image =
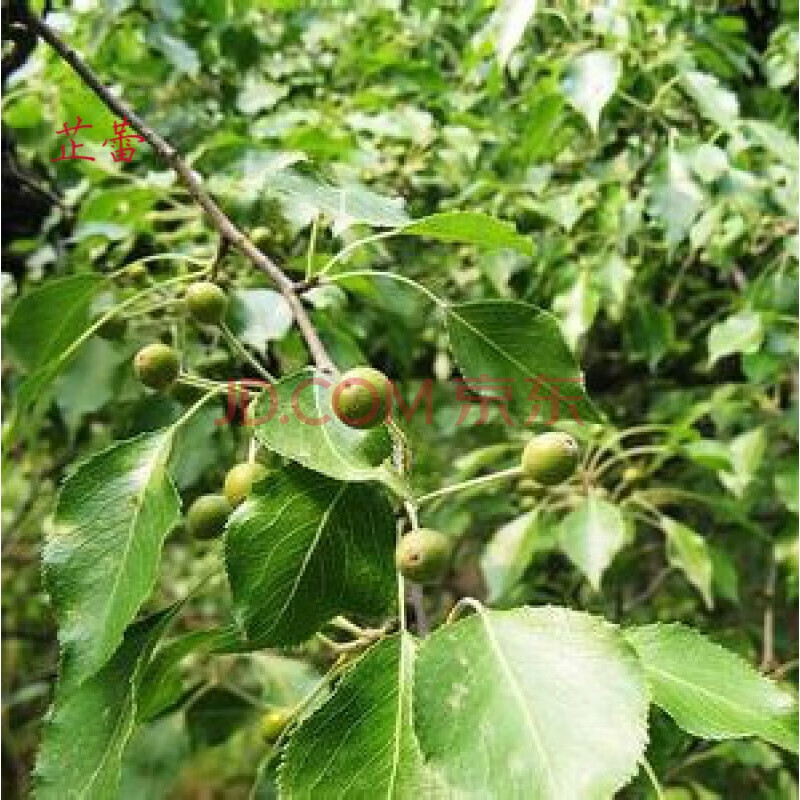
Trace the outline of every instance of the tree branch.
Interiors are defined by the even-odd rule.
[[[131,125],[147,142],[159,157],[175,171],[190,195],[207,214],[213,226],[230,246],[238,250],[258,268],[271,278],[289,305],[295,320],[308,346],[315,364],[321,369],[336,373],[336,367],[321,341],[294,288],[293,283],[276,263],[256,247],[219,207],[203,187],[201,179],[183,160],[175,148],[156,132],[123,101],[111,93],[83,60],[77,52],[67,44],[42,20],[33,14],[29,14],[27,23],[31,30],[55,50],[58,54],[117,116],[127,118]]]

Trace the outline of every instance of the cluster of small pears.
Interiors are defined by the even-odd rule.
[[[366,366],[353,369],[343,375],[334,395],[333,408],[341,420],[352,427],[372,427],[384,421],[391,398],[391,385],[386,375],[371,367]],[[439,531],[428,528],[415,528],[402,537],[396,549],[395,558],[398,570],[410,580],[421,583],[428,583],[438,581],[448,569],[453,549],[453,538]],[[543,486],[553,486],[563,482],[573,475],[579,460],[579,448],[575,439],[566,433],[553,431],[533,436],[523,451],[521,462],[522,473]]]
[[[191,504],[186,515],[187,530],[198,540],[212,539],[221,535],[233,509],[247,498],[256,484],[267,477],[268,469],[256,460],[236,464],[227,472],[221,492],[202,495]],[[354,428],[369,429],[384,423],[392,398],[392,388],[389,380],[383,373],[369,366],[360,366],[344,373],[334,392],[332,406],[342,423]],[[449,569],[453,554],[454,538],[432,528],[414,528],[400,538],[395,553],[395,563],[401,574],[409,580],[424,584],[439,581]],[[547,432],[532,437],[524,448],[521,459],[521,473],[544,486],[552,486],[567,480],[574,472],[579,462],[579,448],[574,438],[563,432]],[[144,347],[134,357],[134,370],[143,384],[157,391],[166,391],[179,379],[180,359],[176,349],[157,341]],[[203,281],[192,284],[187,290],[185,300],[187,312],[196,321],[205,325],[219,325],[227,312],[228,299],[224,291],[214,283]],[[274,707],[263,715],[260,728],[263,738],[270,743],[276,742],[292,718],[292,709]],[[111,317],[98,333],[114,339],[124,331],[125,319]]]
[[[334,391],[332,405],[339,419],[348,426],[361,429],[376,427],[385,421],[392,396],[392,386],[386,375],[370,366],[360,366],[345,372]],[[220,535],[233,508],[244,500],[255,484],[267,475],[266,467],[256,461],[236,464],[227,474],[222,493],[204,495],[195,500],[187,514],[188,529],[196,538],[207,539]],[[399,540],[395,555],[397,568],[408,579],[421,583],[436,582],[447,571],[453,550],[453,538],[431,528],[415,528]],[[553,486],[565,481],[575,472],[579,459],[579,449],[576,440],[566,433],[552,431],[533,436],[523,450],[520,469],[525,476],[545,486]],[[134,366],[139,379],[148,387],[161,391],[170,387],[179,377],[179,358],[175,349],[162,343],[153,343],[141,349],[135,356]],[[214,283],[203,281],[192,284],[186,292],[186,308],[191,317],[203,324],[212,325],[221,323],[227,309],[227,295]]]
[[[147,345],[138,351],[134,359],[134,369],[140,381],[145,385],[157,391],[164,391],[173,385],[180,375],[180,361],[178,353],[174,348],[160,342]],[[200,281],[192,284],[188,287],[185,298],[186,309],[191,317],[198,322],[208,325],[217,325],[221,323],[227,310],[228,300],[225,291],[212,282]]]

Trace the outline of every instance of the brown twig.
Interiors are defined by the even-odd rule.
[[[159,157],[173,169],[185,186],[189,194],[207,214],[212,224],[226,241],[271,278],[291,308],[294,318],[309,348],[313,360],[320,369],[336,373],[336,367],[321,341],[294,288],[291,280],[274,261],[256,247],[242,231],[238,229],[202,186],[202,181],[198,174],[185,163],[175,148],[157,133],[123,101],[106,88],[77,52],[67,44],[43,21],[31,13],[28,18],[29,28],[55,50],[58,54],[117,116],[126,118],[134,129],[143,137]]]
[[[650,582],[646,589],[623,606],[623,613],[628,614],[636,607],[646,602],[654,596],[668,577],[672,574],[673,568],[669,566],[661,569]]]
[[[768,568],[764,593],[764,602],[762,658],[760,668],[762,672],[768,672],[774,665],[775,658],[774,641],[774,632],[775,612],[774,608],[777,571],[775,560],[771,558]]]

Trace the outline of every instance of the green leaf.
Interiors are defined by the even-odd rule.
[[[736,566],[728,553],[723,549],[708,545],[713,571],[713,588],[716,595],[723,598],[736,605],[740,605],[739,586],[739,578]]]
[[[667,246],[672,250],[685,239],[703,207],[705,198],[702,190],[692,175],[690,160],[670,146],[666,166],[651,189],[649,210],[652,215],[665,226]]]
[[[162,714],[172,706],[185,694],[185,684],[181,663],[189,655],[205,655],[211,653],[232,653],[250,650],[241,640],[238,629],[232,624],[224,627],[192,631],[166,642],[158,651],[147,666],[142,683],[137,710],[137,720],[142,721],[149,720]]]
[[[648,691],[640,665],[614,626],[585,614],[558,608],[529,608],[510,611],[482,611],[468,619],[440,628],[419,645],[414,681],[414,722],[425,764],[452,788],[452,796],[482,798],[524,798],[531,800],[610,797],[634,776],[647,740]]]
[[[792,136],[779,127],[763,120],[745,120],[742,125],[743,131],[753,139],[755,145],[762,147],[777,159],[786,165],[796,170],[800,161],[798,154],[798,143]]]
[[[259,352],[264,353],[268,342],[283,338],[292,327],[293,317],[287,302],[279,292],[269,289],[241,289],[232,293],[230,306],[226,322],[242,342],[249,345]]]
[[[175,783],[179,780],[182,769],[190,756],[188,738],[182,716],[174,714],[147,725],[138,727],[130,741],[124,755],[119,785],[118,800],[140,800],[144,798],[162,798],[169,797]]]
[[[713,587],[714,569],[711,553],[705,540],[701,535],[687,526],[668,517],[660,517],[660,524],[667,538],[667,555],[669,563],[681,570],[689,581],[700,593],[707,608],[711,609],[714,605]]]
[[[591,327],[600,305],[600,298],[599,293],[592,284],[588,271],[582,270],[579,274],[574,284],[568,289],[554,298],[552,305],[553,311],[559,316],[563,333],[571,350],[575,350],[581,338]]]
[[[391,439],[385,424],[372,429],[359,429],[348,426],[339,420],[332,407],[333,394],[338,380],[327,374],[307,369],[280,380],[274,387],[274,396],[268,389],[263,391],[254,411],[255,436],[264,446],[308,468],[342,481],[381,481],[398,491],[404,491],[399,477],[386,461],[392,454]],[[273,407],[274,415],[268,420]]]
[[[369,650],[344,677],[328,701],[304,721],[290,739],[279,772],[281,797],[312,800],[324,792],[327,796],[405,798],[444,796],[426,791],[427,779],[412,725],[412,696],[414,645],[410,636],[404,633],[387,638]]]
[[[15,304],[4,331],[5,339],[12,354],[29,374],[17,391],[16,404],[21,419],[34,406],[41,408],[46,397],[47,389],[74,353],[64,356],[65,352],[89,325],[93,297],[105,279],[97,274],[80,274],[74,276],[48,281],[44,286],[27,294]]]
[[[534,248],[531,239],[518,233],[513,225],[482,213],[454,211],[436,214],[416,220],[400,229],[403,234],[430,238],[445,242],[463,243],[480,245],[489,248],[509,248],[531,256]]]
[[[562,80],[562,88],[570,103],[584,116],[593,132],[597,134],[601,112],[615,92],[621,73],[621,66],[617,57],[612,53],[601,50],[595,50],[576,57],[569,66]]]
[[[536,12],[537,0],[501,0],[489,21],[483,35],[490,37],[494,43],[498,61],[501,67],[505,67],[512,53],[519,43],[524,35],[526,27]]]
[[[764,326],[761,314],[750,311],[743,311],[729,317],[720,323],[715,324],[711,329],[708,336],[709,363],[712,367],[719,359],[735,353],[749,354],[758,351],[763,340],[764,334]]]
[[[253,75],[249,75],[244,79],[242,88],[237,95],[236,104],[237,110],[247,115],[255,115],[265,110],[274,108],[290,91],[289,87],[280,85]]]
[[[556,531],[545,523],[541,514],[534,510],[520,516],[498,529],[491,538],[481,557],[481,567],[488,589],[488,602],[496,604],[510,593],[522,577],[535,553],[553,549],[557,545]]]
[[[402,226],[409,222],[402,199],[378,194],[359,184],[335,186],[287,169],[277,172],[270,177],[265,187],[269,192],[277,194],[283,202],[303,211],[310,220],[322,213],[333,220],[333,231],[337,236],[353,225],[365,224],[377,227],[392,228]]]
[[[558,419],[578,419],[581,423],[599,420],[598,413],[586,394],[581,373],[565,341],[555,317],[542,310],[518,301],[504,300],[481,300],[446,307],[450,344],[465,380],[471,385],[475,382],[510,382],[512,398],[508,405],[511,418],[518,424],[524,424],[532,416],[530,423],[550,423]],[[485,387],[485,395],[496,397],[502,393],[503,386]]]
[[[47,719],[35,770],[35,795],[38,800],[78,800],[84,798],[95,800],[112,800],[116,798],[123,752],[135,726],[137,700],[143,672],[153,649],[178,609],[174,607],[136,623],[126,631],[122,645],[109,662],[96,674],[70,693],[60,680],[53,707]]]
[[[717,78],[712,75],[696,71],[687,71],[681,77],[681,85],[684,89],[697,104],[700,112],[703,116],[725,129],[730,129],[738,119],[739,113],[739,104],[735,94],[721,86]]]
[[[216,746],[224,742],[240,729],[259,720],[261,708],[241,695],[223,687],[213,686],[200,693],[185,710],[185,719],[191,747],[197,749]]]
[[[64,660],[62,679],[69,684],[82,682],[103,666],[121,642],[124,631],[150,593],[156,577],[162,544],[167,534],[179,519],[180,503],[177,493],[165,469],[172,438],[172,428],[118,443],[89,459],[67,478],[59,495],[52,532],[47,537],[43,553],[44,577],[59,624],[59,636]]]
[[[774,483],[777,496],[790,512],[797,514],[800,509],[798,506],[798,497],[800,493],[800,484],[797,459],[792,455],[787,460],[778,463],[774,476]]]
[[[707,468],[717,470],[731,468],[730,450],[727,444],[711,439],[701,439],[682,444],[682,451],[694,462]]]
[[[753,480],[763,460],[766,450],[767,442],[764,428],[757,428],[733,438],[729,447],[731,466],[731,471],[719,471],[718,476],[723,485],[737,497],[742,497],[747,488]]]
[[[595,591],[600,591],[602,574],[625,543],[625,523],[620,508],[593,494],[562,520],[559,529],[559,545],[574,564],[585,574]]]
[[[674,321],[669,311],[646,300],[631,305],[624,330],[625,344],[631,355],[645,360],[651,371],[655,370],[662,358],[668,353],[675,341]]]
[[[101,275],[86,273],[47,281],[42,287],[28,293],[14,305],[5,329],[5,341],[12,354],[18,359],[25,369],[31,372],[59,357],[87,326],[93,296],[105,280]]]
[[[395,583],[394,559],[395,525],[391,508],[383,492],[377,486],[355,483],[342,483],[293,465],[273,475],[259,487],[263,493],[251,497],[229,519],[225,542],[225,559],[237,620],[251,639],[265,645],[302,643],[335,615],[342,613],[378,616],[392,609]]]
[[[650,684],[654,702],[671,716],[679,726],[695,736],[714,740],[756,736],[793,752],[798,750],[797,716],[798,711],[795,697],[758,672],[739,657],[705,638],[698,632],[679,624],[667,625],[651,625],[626,631],[626,636],[640,657]]]
[[[120,385],[130,369],[131,349],[118,343],[110,343],[97,337],[91,337],[78,351],[68,368],[57,379],[54,385],[54,399],[68,427],[74,432],[86,415],[94,413],[103,408],[115,398],[120,389]]]

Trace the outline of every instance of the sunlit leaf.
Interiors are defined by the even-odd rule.
[[[654,702],[662,708],[684,729],[697,736],[708,739],[723,739],[757,736],[794,752],[798,750],[798,713],[796,697],[762,675],[736,655],[705,638],[700,633],[681,625],[674,625],[653,625],[629,630],[626,635],[641,659],[650,684]]]
[[[625,543],[625,523],[622,514],[617,506],[595,495],[591,494],[580,506],[566,516],[560,523],[558,536],[560,546],[569,557],[587,577],[595,591],[599,591],[602,574]]]
[[[710,331],[708,337],[709,362],[712,366],[721,358],[736,353],[749,354],[757,351],[761,345],[764,335],[762,316],[758,312],[742,311],[713,326]]]
[[[767,443],[766,435],[763,428],[757,428],[739,435],[731,441],[729,449],[731,465],[731,469],[720,471],[718,475],[723,484],[737,497],[741,497],[754,478],[763,460],[766,451]]]
[[[264,352],[269,341],[283,338],[292,327],[293,317],[287,302],[279,292],[269,289],[240,289],[232,293],[230,308],[228,314],[228,324],[241,341],[260,352]]]
[[[666,166],[654,184],[650,196],[650,213],[665,226],[667,246],[673,249],[685,239],[703,207],[704,201],[704,194],[692,175],[688,159],[671,147],[668,152]]]
[[[52,532],[47,537],[43,551],[44,577],[59,624],[59,638],[63,653],[62,682],[71,685],[80,683],[101,668],[120,644],[124,631],[150,593],[156,577],[162,544],[167,534],[179,519],[180,501],[165,468],[172,440],[172,429],[166,429],[118,443],[81,464],[66,480],[59,496]]]
[[[616,56],[608,51],[596,50],[578,56],[571,62],[562,80],[562,88],[570,103],[584,116],[592,130],[597,134],[601,114],[604,108],[615,92],[621,73],[621,65]]]
[[[502,0],[493,14],[487,26],[487,30],[484,35],[488,35],[494,40],[498,61],[502,67],[506,65],[510,56],[521,40],[524,35],[526,27],[535,14],[537,4],[536,0]]]
[[[530,238],[517,233],[513,225],[496,219],[487,215],[473,212],[447,212],[422,218],[402,227],[402,233],[435,239],[446,242],[475,244],[489,248],[510,248],[529,255],[533,252],[532,242]]]
[[[692,585],[700,592],[706,607],[713,608],[714,604],[713,590],[714,568],[711,553],[704,538],[689,527],[670,518],[662,517],[660,522],[667,538],[667,554],[669,563],[681,570]]]
[[[551,608],[529,608],[510,611],[483,611],[460,622],[442,627],[420,644],[415,669],[414,692],[414,725],[426,765],[452,788],[453,796],[474,798],[523,797],[533,800],[554,800],[570,797],[612,797],[634,774],[645,747],[648,697],[641,667],[615,627],[580,612]]]
[[[522,577],[535,553],[554,549],[557,545],[557,532],[554,526],[548,524],[537,511],[530,511],[503,525],[492,536],[481,557],[481,567],[488,589],[488,601],[495,604],[502,600],[515,586]]]
[[[739,116],[739,104],[735,94],[721,86],[718,79],[712,75],[696,71],[687,71],[681,75],[681,85],[697,104],[701,114],[723,128],[730,128]]]

